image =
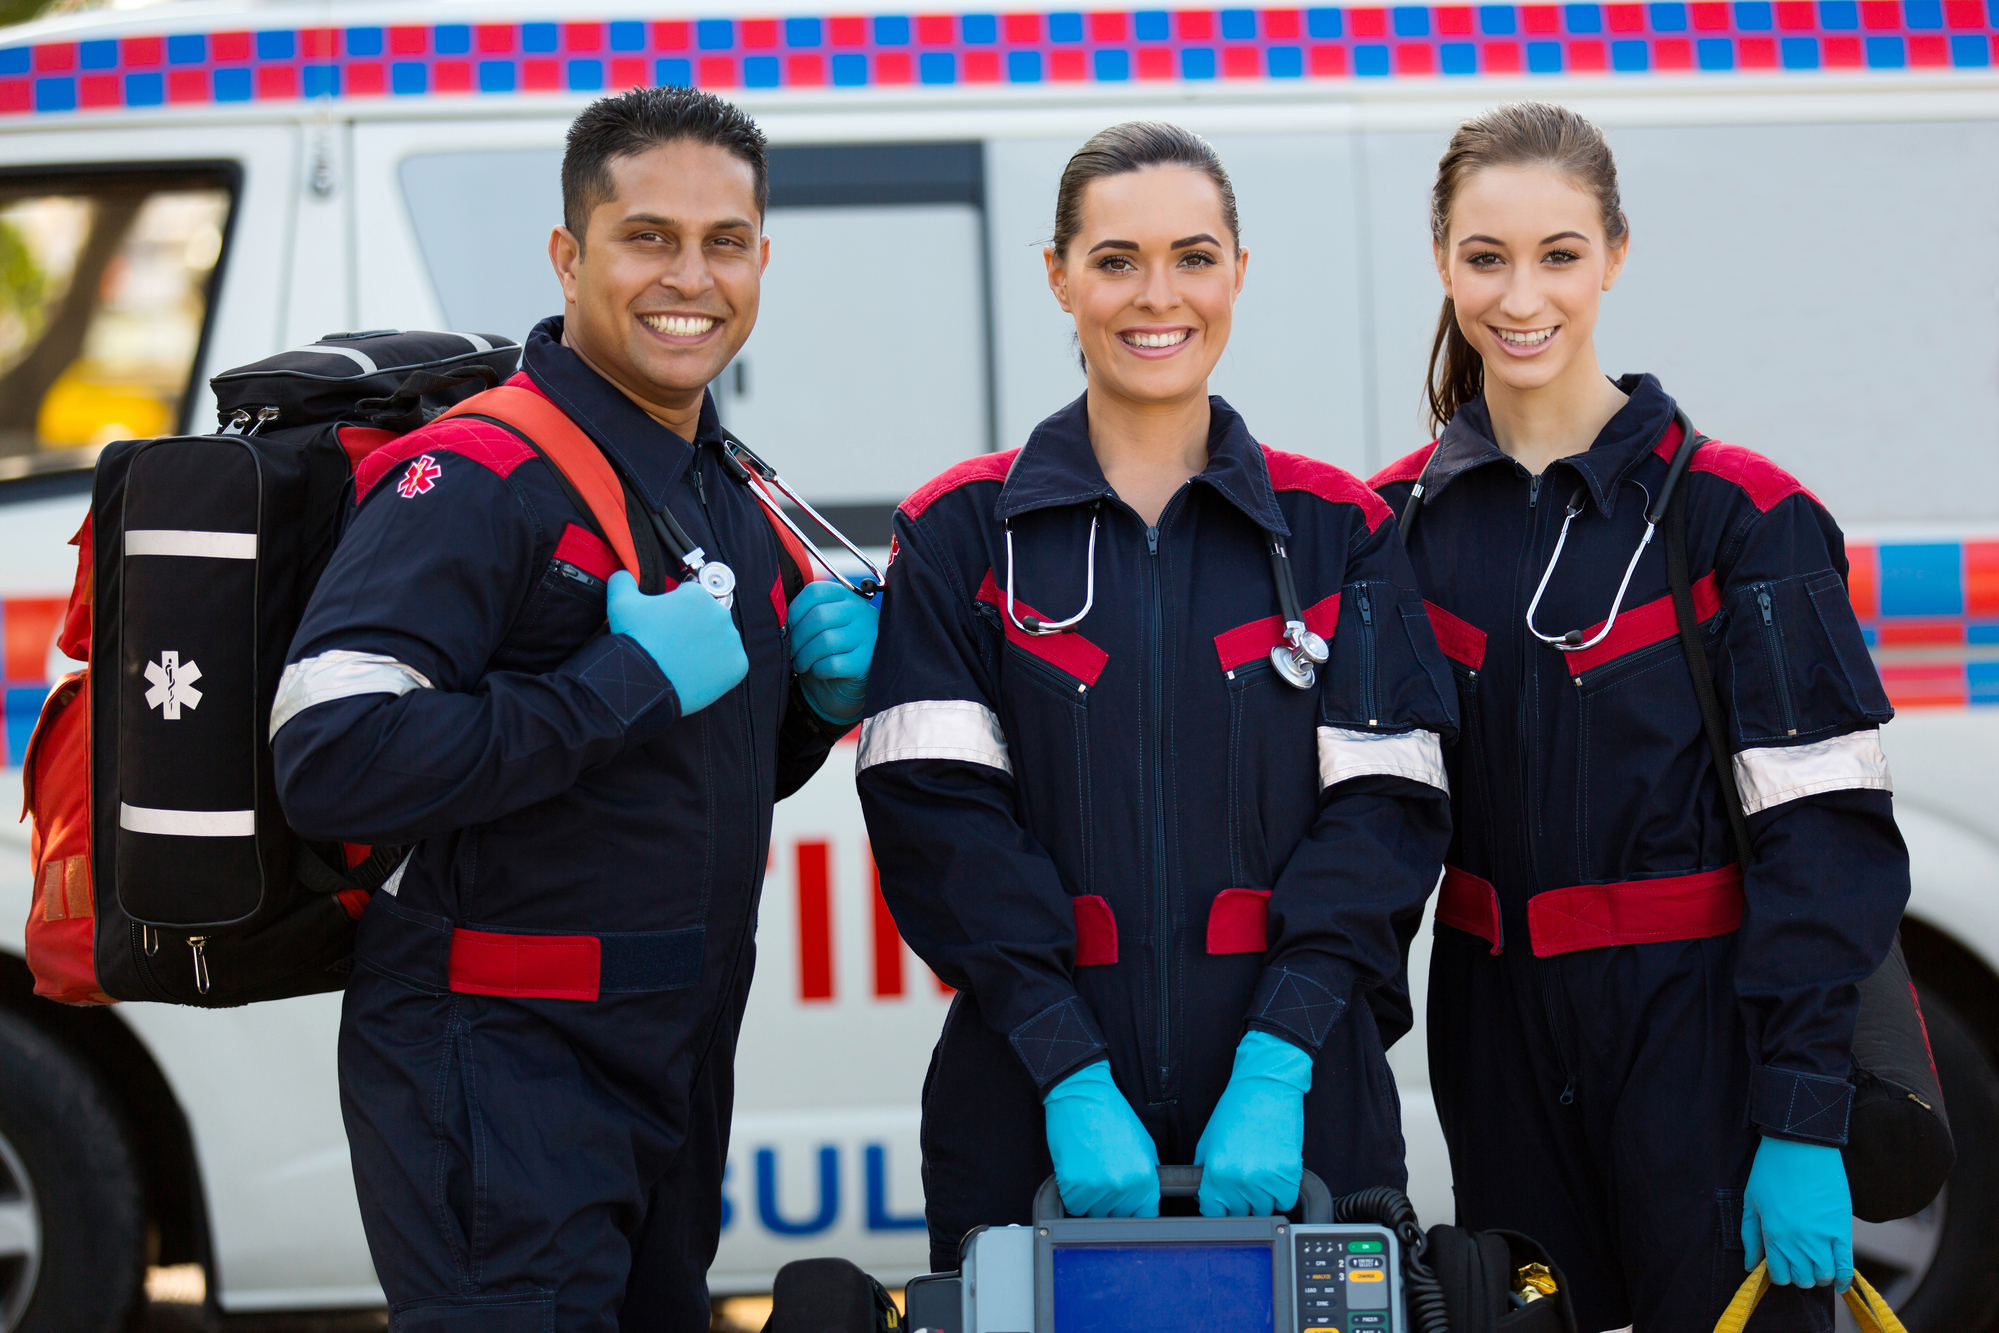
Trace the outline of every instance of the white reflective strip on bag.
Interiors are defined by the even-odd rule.
[[[273,740],[280,729],[297,714],[317,704],[359,695],[376,694],[402,695],[419,688],[433,688],[429,680],[413,668],[384,655],[342,650],[333,650],[286,666],[272,708],[269,735]]]
[[[120,802],[120,827],[129,831],[145,834],[199,837],[250,837],[255,835],[255,812],[251,810],[223,811],[192,811],[136,807]]]
[[[375,362],[365,354],[356,349],[334,345],[318,344],[295,349],[301,352],[343,356],[356,363],[367,374],[377,373],[378,368]]]
[[[456,332],[455,336],[465,338],[478,352],[489,352],[493,350],[491,343],[480,335],[462,332]]]
[[[1880,731],[1876,727],[1801,746],[1750,748],[1733,756],[1733,767],[1746,814],[1754,814],[1792,800],[1819,793],[1847,789],[1893,790],[1888,764],[1880,745]]]
[[[413,859],[414,851],[406,855],[379,887],[381,891],[391,896],[397,896],[405,872]]]
[[[1440,738],[1433,732],[1422,730],[1390,734],[1357,731],[1321,726],[1317,730],[1321,790],[1358,776],[1377,775],[1398,776],[1450,792],[1442,757]]]
[[[127,556],[172,556],[255,560],[257,553],[257,537],[255,533],[189,530],[139,529],[126,531],[124,549]]]
[[[1005,737],[995,714],[982,704],[963,700],[915,701],[892,707],[864,721],[860,732],[856,773],[880,763],[909,759],[943,759],[979,763],[1012,774]]]

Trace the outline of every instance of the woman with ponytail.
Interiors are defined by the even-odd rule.
[[[1878,729],[1892,715],[1846,595],[1843,537],[1830,515],[1798,481],[1759,453],[1705,439],[1655,376],[1604,377],[1592,335],[1631,249],[1613,158],[1598,128],[1560,106],[1506,105],[1460,126],[1441,161],[1432,199],[1433,249],[1444,292],[1427,393],[1439,437],[1372,480],[1396,512],[1458,688],[1462,733],[1449,758],[1455,828],[1440,896],[1428,1011],[1432,1084],[1450,1152],[1461,1225],[1521,1230],[1544,1243],[1567,1275],[1583,1328],[1695,1333],[1711,1328],[1747,1269],[1766,1259],[1777,1290],[1755,1317],[1759,1330],[1830,1330],[1832,1292],[1852,1278],[1851,1217],[1843,1160],[1856,989],[1888,953],[1909,886]],[[1714,715],[1731,761],[1717,767],[1669,582],[1668,553],[1682,551]]]

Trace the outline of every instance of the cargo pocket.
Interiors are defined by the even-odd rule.
[[[1729,622],[1722,684],[1732,715],[1736,741],[1744,745],[1805,741],[1854,729],[1863,723],[1885,721],[1892,713],[1848,603],[1844,582],[1831,569],[1812,574],[1747,584],[1731,591],[1727,600]]]
[[[1295,846],[1300,830],[1309,828],[1317,810],[1319,790],[1315,741],[1315,717],[1319,690],[1297,690],[1282,679],[1265,655],[1225,672],[1229,699],[1228,808],[1227,814],[1229,878],[1238,884],[1273,883],[1281,866],[1278,860]]]

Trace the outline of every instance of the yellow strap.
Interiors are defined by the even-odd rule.
[[[1907,1333],[1895,1313],[1863,1276],[1856,1273],[1848,1290],[1842,1294],[1862,1333]],[[1715,1333],[1741,1333],[1763,1295],[1771,1286],[1765,1262],[1760,1264],[1746,1277],[1715,1327]]]

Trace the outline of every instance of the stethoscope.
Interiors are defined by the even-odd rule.
[[[789,486],[770,465],[725,430],[720,454],[726,471],[749,491],[801,544],[831,577],[863,599],[874,600],[882,589],[882,572],[859,547]],[[649,511],[652,527],[670,555],[688,570],[691,578],[726,607],[732,607],[737,576],[727,564],[708,558],[668,510],[663,506]],[[774,488],[842,546],[869,571],[858,583],[850,580],[830,563],[822,549],[804,533],[766,488]]]
[[[1278,535],[1266,531],[1267,547],[1282,613],[1286,643],[1273,648],[1269,654],[1274,668],[1286,682],[1301,690],[1311,688],[1316,682],[1316,667],[1327,662],[1330,652],[1323,638],[1306,627],[1287,552]],[[1075,615],[1055,622],[1018,614],[1015,604],[1013,535],[1010,521],[1005,524],[1006,568],[1005,602],[1009,620],[1023,632],[1037,636],[1059,634],[1072,629],[1088,616],[1094,604],[1094,555],[1102,501],[1093,505],[1086,556],[1086,596],[1082,608]]]
[[[1646,508],[1644,532],[1624,572],[1609,614],[1600,631],[1585,642],[1582,629],[1574,629],[1558,635],[1543,634],[1535,624],[1536,611],[1559,561],[1572,522],[1584,507],[1588,492],[1587,483],[1579,485],[1566,506],[1564,520],[1554,548],[1523,620],[1533,638],[1562,652],[1581,652],[1598,645],[1609,635],[1617,619],[1636,568],[1663,518],[1677,485],[1698,448],[1709,439],[1697,432],[1684,413],[1676,409],[1674,419],[1682,429],[1683,439],[1676,451],[1658,497]],[[1401,514],[1400,527],[1406,544],[1420,512],[1429,466],[1427,461]]]

